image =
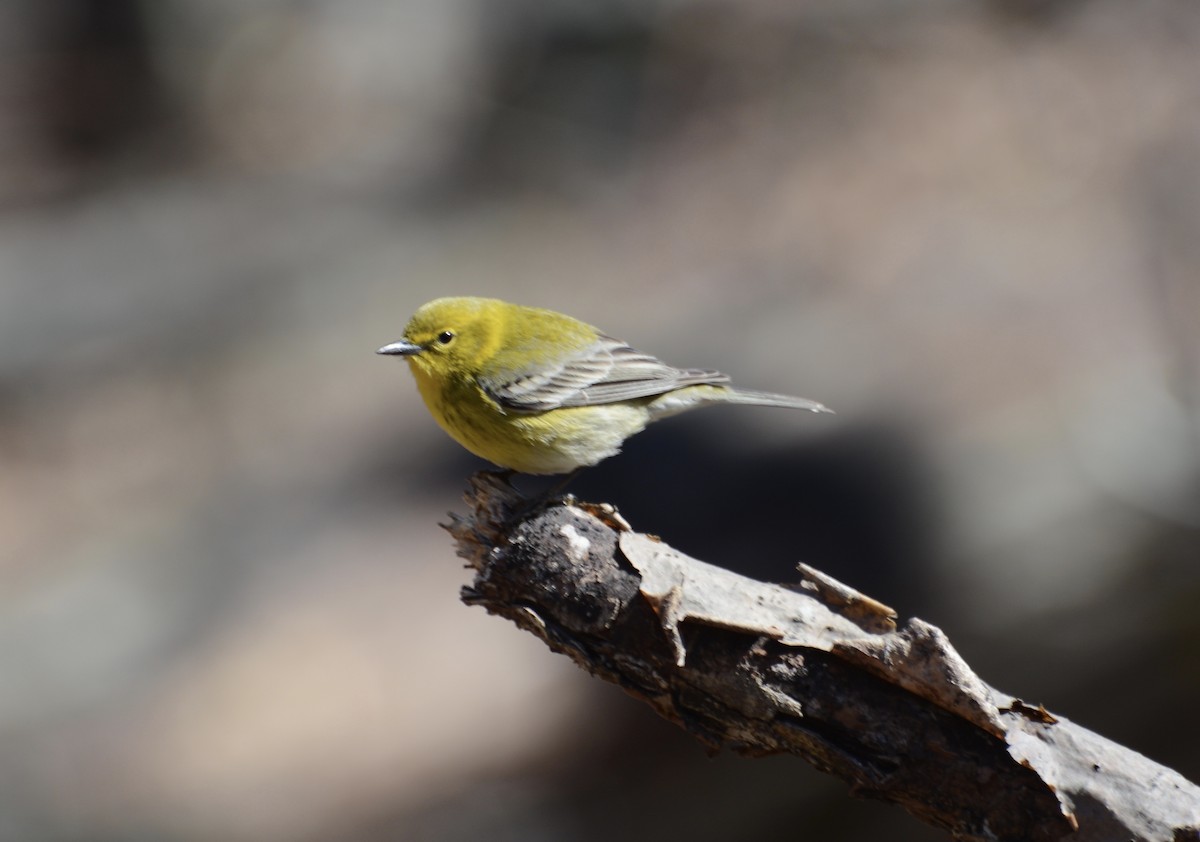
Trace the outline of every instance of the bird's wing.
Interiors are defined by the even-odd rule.
[[[676,369],[611,337],[600,335],[595,342],[552,364],[545,364],[506,376],[479,377],[479,385],[504,409],[517,412],[540,412],[558,408],[606,404],[659,395],[686,386],[701,384],[724,384],[730,380],[726,375],[712,370]]]

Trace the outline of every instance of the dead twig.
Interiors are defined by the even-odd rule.
[[[796,587],[762,583],[693,559],[646,535],[633,532],[611,506],[559,501],[524,511],[525,501],[498,475],[481,474],[472,479],[469,516],[456,516],[448,527],[477,576],[462,598],[517,623],[597,677],[615,683],[709,745],[751,754],[790,752],[847,781],[855,794],[891,801],[962,840],[1200,840],[1200,788],[1171,770],[1056,715],[991,688],[976,676],[938,628],[914,617],[898,625],[892,609],[804,565]]]

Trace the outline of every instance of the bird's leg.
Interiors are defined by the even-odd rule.
[[[570,482],[583,470],[582,466],[576,468],[558,480],[546,490],[527,499],[506,517],[507,524],[514,524],[524,519],[532,514],[537,510],[560,498],[561,493]],[[507,481],[515,471],[505,471],[510,476],[504,477]],[[498,471],[496,475],[502,475]]]
[[[549,499],[559,496],[570,482],[574,480],[583,470],[585,466],[580,466],[575,468],[548,489],[542,496],[543,499]]]

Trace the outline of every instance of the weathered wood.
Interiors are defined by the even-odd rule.
[[[561,501],[529,508],[499,474],[481,474],[472,479],[469,516],[456,516],[448,527],[477,576],[462,597],[532,632],[592,674],[617,684],[712,747],[727,747],[747,755],[790,752],[847,781],[855,794],[890,801],[962,840],[1151,840],[1158,842],[1200,839],[1200,788],[1165,767],[1060,717],[989,687],[972,672],[939,629],[915,617],[898,625],[892,609],[803,565],[799,584],[791,588],[759,582],[685,556],[654,538],[633,532],[612,507]]]

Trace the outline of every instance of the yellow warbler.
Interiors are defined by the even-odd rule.
[[[727,376],[714,370],[676,369],[567,315],[486,298],[454,297],[437,299],[422,306],[408,322],[403,339],[381,347],[376,353],[406,357],[428,409],[444,430],[469,451],[504,468],[531,474],[558,474],[594,464],[619,452],[624,441],[649,423],[693,408],[720,403],[756,404],[828,412],[822,404],[806,399],[733,388]]]

